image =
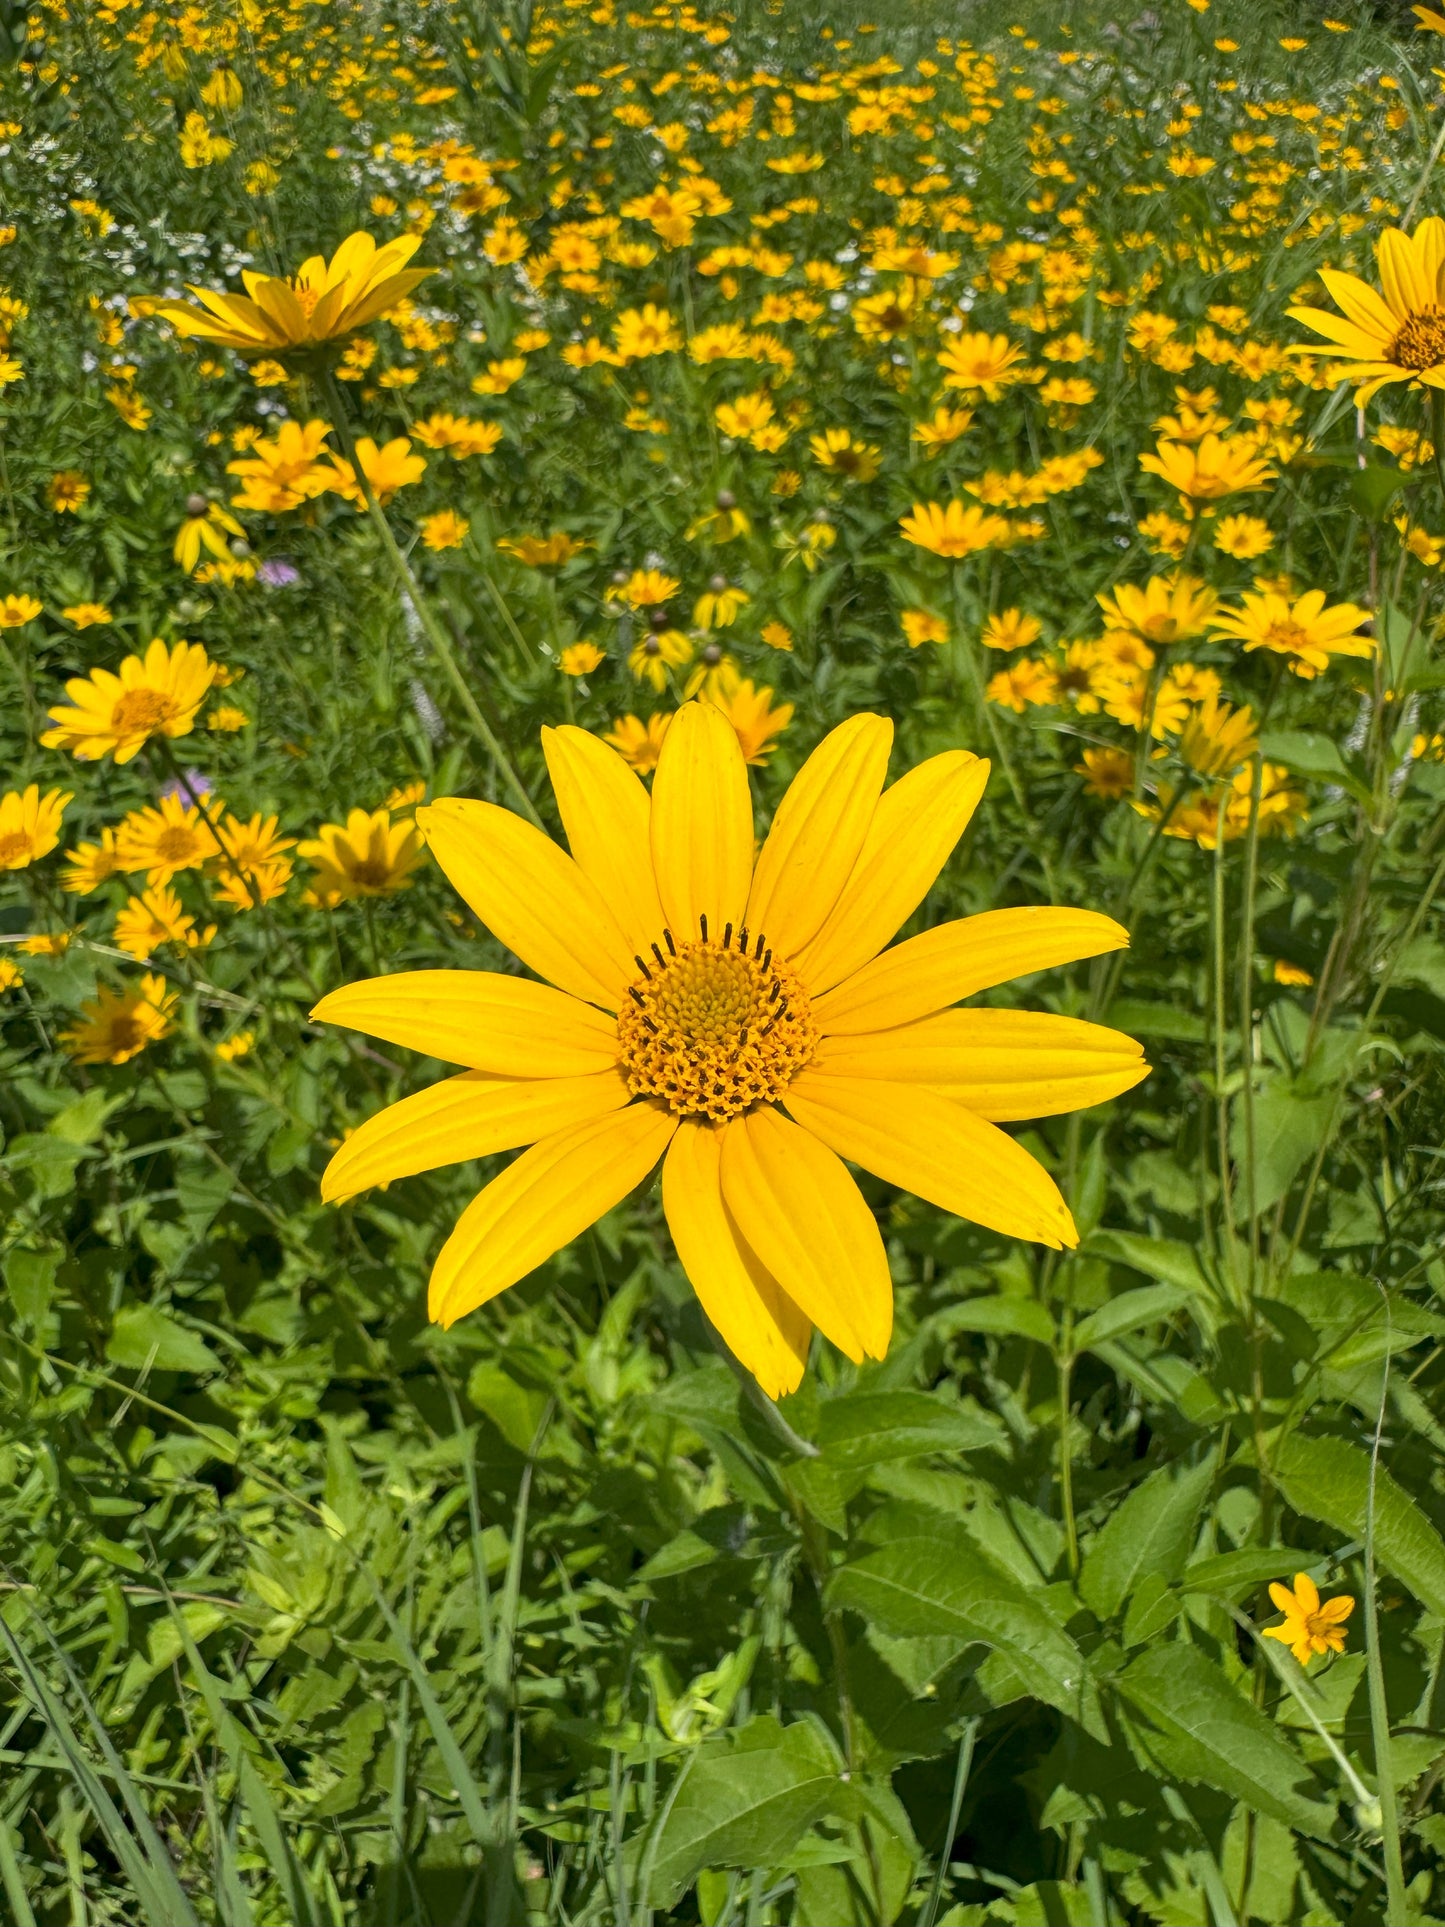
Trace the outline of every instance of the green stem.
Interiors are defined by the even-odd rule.
[[[439,661],[452,684],[474,730],[486,748],[526,818],[541,830],[542,821],[510,758],[483,713],[459,665],[446,630],[421,589],[361,466],[351,431],[346,403],[333,375],[329,371],[321,378],[345,457],[402,594],[408,599]]]
[[[1409,1920],[1402,1860],[1388,1707],[1379,1638],[1375,1554],[1377,1472],[1388,1393],[1390,1353],[1387,1348],[1379,1406],[1372,1444],[1366,1506],[1364,1557],[1364,1613],[1367,1649],[1367,1679],[1378,1804],[1387,1887],[1387,1919],[1405,1924]],[[1389,1298],[1383,1290],[1389,1341]]]

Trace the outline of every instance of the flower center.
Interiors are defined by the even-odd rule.
[[[392,879],[392,870],[385,860],[367,857],[351,862],[347,866],[350,881],[360,888],[378,891],[384,890]]]
[[[664,933],[666,948],[653,944],[653,963],[637,958],[642,974],[629,988],[630,1001],[618,1016],[622,1071],[635,1095],[660,1097],[679,1115],[703,1115],[720,1124],[756,1105],[776,1098],[812,1058],[819,1038],[804,988],[794,972],[775,958],[763,938],[725,926],[721,943],[709,941],[704,917],[701,938],[677,945],[669,931]]]
[[[1297,651],[1307,647],[1311,641],[1308,631],[1293,620],[1286,619],[1270,622],[1265,638],[1266,644],[1280,650]]]
[[[113,731],[121,735],[149,733],[172,716],[173,708],[170,697],[163,692],[143,687],[125,691],[117,701],[112,712],[111,725]]]
[[[1387,359],[1395,365],[1413,370],[1422,370],[1436,367],[1445,361],[1445,313],[1438,308],[1430,307],[1409,315],[1400,328],[1387,353]]]
[[[117,1055],[136,1050],[143,1041],[141,1026],[135,1017],[127,1014],[112,1016],[109,1029],[108,1048]]]
[[[189,826],[177,826],[163,831],[157,836],[153,848],[154,857],[161,862],[186,864],[200,851],[200,838]]]

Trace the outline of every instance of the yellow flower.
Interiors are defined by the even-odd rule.
[[[1159,476],[1179,493],[1186,514],[1193,515],[1201,504],[1217,501],[1235,493],[1256,491],[1268,486],[1277,471],[1259,455],[1257,444],[1251,440],[1224,437],[1211,433],[1192,446],[1161,439],[1155,451],[1139,455],[1140,467]]]
[[[909,515],[902,518],[900,526],[906,541],[939,555],[952,558],[963,557],[1006,542],[1010,536],[1010,526],[1005,518],[987,512],[974,503],[966,507],[956,499],[944,505],[915,503]]]
[[[714,577],[709,588],[694,604],[693,620],[696,627],[704,631],[732,626],[741,610],[750,600],[749,595],[739,587],[728,584],[724,577]]]
[[[421,243],[419,235],[401,235],[379,248],[369,234],[359,230],[342,243],[328,262],[318,255],[310,258],[289,279],[244,271],[245,296],[187,287],[202,307],[175,300],[156,301],[151,311],[170,321],[180,335],[234,350],[244,358],[270,357],[304,359],[338,352],[350,336],[394,308],[432,271],[405,267]]]
[[[234,733],[248,727],[250,719],[245,710],[233,704],[223,704],[210,713],[205,721],[208,730],[219,733]]]
[[[191,732],[198,709],[213,681],[215,669],[202,646],[179,640],[170,651],[162,640],[153,639],[144,657],[132,655],[122,661],[118,675],[98,667],[86,678],[73,678],[65,685],[73,707],[56,707],[47,713],[56,727],[41,735],[42,746],[70,750],[82,761],[94,761],[112,752],[118,765],[129,761],[154,734],[176,738]]]
[[[167,990],[163,977],[147,972],[138,988],[116,993],[104,985],[98,986],[96,1000],[81,1003],[80,1023],[61,1033],[61,1041],[75,1061],[82,1064],[124,1063],[169,1032],[178,995]]]
[[[771,739],[785,731],[795,713],[792,703],[772,704],[773,690],[768,687],[756,688],[750,680],[739,677],[735,669],[708,695],[708,700],[726,716],[736,732],[745,762],[752,765],[764,765],[776,746]]]
[[[147,961],[155,949],[166,943],[175,943],[192,948],[208,943],[215,933],[213,926],[203,933],[197,930],[194,917],[186,912],[177,894],[168,887],[148,887],[140,896],[132,898],[116,918],[115,940],[118,947],[137,960]]]
[[[62,873],[65,889],[74,894],[91,894],[121,869],[115,831],[108,827],[101,830],[99,844],[82,841],[76,848],[67,852],[67,866]]]
[[[912,430],[912,439],[931,452],[951,444],[964,434],[974,418],[974,410],[966,408],[953,408],[938,406],[929,421],[915,424]]]
[[[0,956],[0,995],[24,982],[22,970],[17,965],[7,958]]]
[[[1111,747],[1096,747],[1084,749],[1081,763],[1075,767],[1085,778],[1084,791],[1103,800],[1116,800],[1128,794],[1133,787],[1135,771],[1135,758],[1123,749]]]
[[[43,604],[32,596],[21,594],[9,594],[0,599],[0,629],[8,629],[23,626],[42,613]]]
[[[504,395],[526,374],[527,363],[524,357],[516,356],[503,359],[490,359],[486,372],[474,376],[470,385],[473,392],[479,394]]]
[[[245,530],[225,509],[198,496],[188,506],[188,512],[178,531],[173,548],[173,558],[187,574],[195,573],[203,549],[216,559],[231,560],[226,535],[244,539]]]
[[[1275,982],[1288,987],[1310,987],[1316,982],[1312,973],[1286,960],[1275,959],[1272,969],[1272,975]]]
[[[917,298],[916,283],[906,281],[895,287],[860,299],[853,305],[852,318],[855,329],[864,341],[885,344],[908,334],[915,318]]]
[[[93,602],[83,602],[61,609],[62,617],[80,631],[91,626],[113,623],[113,616],[105,604]]]
[[[1322,268],[1319,276],[1343,315],[1309,306],[1290,308],[1290,315],[1330,342],[1334,358],[1349,365],[1360,382],[1355,398],[1361,408],[1385,386],[1402,381],[1411,387],[1445,388],[1445,220],[1433,215],[1420,221],[1412,236],[1394,227],[1382,232],[1376,250],[1381,292],[1357,276]]]
[[[1173,573],[1154,577],[1142,586],[1121,583],[1113,592],[1095,595],[1109,630],[1137,635],[1152,645],[1168,645],[1202,636],[1219,603],[1217,594],[1196,577]]]
[[[242,492],[232,498],[234,506],[270,513],[284,512],[311,500],[336,484],[336,469],[319,458],[330,453],[323,445],[331,431],[328,424],[315,418],[304,425],[288,420],[281,424],[274,439],[256,439],[250,442],[245,455],[227,465],[227,472],[243,477]]]
[[[459,547],[465,540],[470,528],[470,521],[451,510],[443,510],[422,518],[420,526],[423,545],[429,549],[436,551]]]
[[[1275,1606],[1285,1617],[1280,1625],[1263,1629],[1264,1636],[1273,1638],[1290,1647],[1294,1658],[1301,1666],[1307,1666],[1314,1655],[1343,1652],[1346,1638],[1345,1622],[1353,1612],[1355,1601],[1350,1595],[1341,1595],[1322,1603],[1317,1586],[1306,1572],[1295,1574],[1293,1590],[1279,1581],[1269,1584],[1269,1594]]]
[[[980,396],[989,401],[998,400],[1005,390],[1027,377],[1023,348],[1003,334],[991,335],[984,331],[962,333],[939,353],[939,365],[944,371],[944,386]]]
[[[1214,531],[1213,545],[1219,552],[1240,560],[1252,560],[1267,552],[1273,544],[1273,536],[1268,524],[1260,518],[1245,514],[1233,514],[1221,518]]]
[[[219,898],[241,911],[281,896],[292,874],[292,862],[282,853],[294,847],[294,839],[277,836],[278,818],[274,815],[263,818],[258,811],[246,824],[232,817],[217,824],[222,853]]]
[[[679,667],[691,661],[694,651],[693,643],[685,633],[674,628],[647,631],[629,654],[629,667],[634,678],[647,680],[655,691],[660,692],[667,686],[668,669]]]
[[[723,434],[737,440],[750,441],[772,423],[775,411],[773,403],[766,391],[761,390],[739,396],[734,402],[718,404],[714,410],[715,419]]]
[[[64,810],[74,794],[51,788],[42,798],[37,784],[30,784],[22,792],[11,791],[0,797],[0,872],[21,870],[57,847]]]
[[[761,640],[769,647],[786,652],[793,651],[793,636],[787,625],[777,620],[771,620],[762,626],[760,633]]]
[[[0,352],[0,389],[24,379],[23,365],[13,356]]]
[[[605,659],[605,653],[590,641],[583,641],[565,647],[560,654],[560,665],[564,673],[576,677],[584,677],[598,668]]]
[[[322,825],[316,838],[297,845],[298,855],[312,863],[318,873],[305,900],[320,908],[358,897],[380,897],[410,886],[410,874],[422,860],[423,843],[414,823],[407,818],[393,824],[390,813],[384,808],[369,812],[357,808],[349,813],[345,825],[330,823]]]
[[[878,475],[880,452],[879,446],[856,440],[848,428],[836,427],[810,437],[810,447],[818,465],[835,472],[850,481],[866,482]]]
[[[1240,608],[1222,608],[1209,625],[1214,632],[1243,640],[1247,652],[1263,648],[1288,657],[1293,672],[1308,680],[1328,668],[1332,654],[1368,658],[1376,648],[1375,640],[1355,633],[1371,617],[1368,609],[1346,602],[1327,609],[1325,592],[1313,589],[1292,602],[1287,595],[1266,590],[1242,594]]]
[[[681,1263],[724,1342],[774,1397],[799,1385],[814,1325],[854,1361],[887,1353],[893,1295],[879,1226],[843,1160],[1005,1236],[1071,1248],[1078,1234],[1053,1180],[997,1123],[1088,1106],[1132,1086],[1147,1070],[1133,1040],[1068,1018],[1025,1011],[950,1010],[960,999],[1012,977],[1121,947],[1126,932],[1099,914],[1052,908],[992,911],[883,949],[929,891],[982,795],[989,765],[959,749],[931,758],[880,795],[893,732],[885,717],[857,714],[828,735],[796,776],[755,861],[752,799],[737,733],[714,705],[694,701],[676,712],[664,740],[650,797],[605,743],[569,726],[542,735],[573,857],[517,816],[486,802],[450,799],[417,812],[429,848],[481,923],[546,981],[474,971],[399,974],[333,991],[313,1015],[466,1066],[466,1071],[361,1125],[330,1162],[322,1193],[333,1200],[454,1160],[532,1146],[473,1200],[438,1256],[430,1283],[430,1315],[447,1326],[526,1276],[629,1194],[665,1158],[661,1199]]]
[[[148,885],[166,885],[181,871],[200,867],[220,853],[216,836],[198,804],[185,802],[178,794],[163,794],[158,807],[148,806],[128,813],[116,833],[117,866],[130,873],[145,871]]]
[[[502,438],[502,428],[498,425],[439,411],[411,426],[410,433],[413,440],[428,448],[447,452],[457,459],[465,459],[474,455],[491,453]]]
[[[1169,556],[1177,559],[1182,556],[1188,543],[1190,531],[1188,523],[1180,521],[1162,511],[1155,511],[1142,519],[1138,525],[1138,533],[1153,553]]]
[[[990,616],[985,623],[979,640],[987,647],[1002,650],[1014,650],[1030,646],[1042,636],[1042,625],[1037,618],[1012,607]]]
[[[1179,749],[1182,759],[1200,774],[1207,777],[1230,776],[1253,757],[1259,747],[1252,710],[1249,704],[1235,708],[1211,694],[1187,720],[1180,736]]]
[[[394,438],[381,448],[371,437],[358,438],[356,452],[363,475],[378,504],[385,506],[401,488],[417,483],[427,466],[426,459],[413,451],[409,440],[404,436]],[[365,505],[352,463],[337,455],[332,455],[333,471],[326,484],[359,508]]]
[[[900,623],[910,647],[916,648],[926,643],[942,644],[949,639],[949,625],[945,618],[928,609],[920,608],[907,608],[900,612]]]
[[[546,537],[526,535],[516,538],[501,538],[497,544],[499,550],[514,555],[529,567],[560,566],[592,546],[562,531],[556,531]]]
[[[647,302],[640,310],[628,309],[619,316],[613,328],[615,351],[623,362],[646,358],[681,349],[683,340],[670,313]]]
[[[76,513],[84,504],[91,492],[91,484],[83,474],[74,470],[62,470],[53,474],[47,488],[47,502],[55,513]]]
[[[610,732],[600,740],[612,747],[630,767],[640,774],[649,774],[656,768],[665,736],[673,718],[671,712],[653,714],[646,722],[631,714],[617,720]]]
[[[1024,658],[995,673],[986,686],[987,699],[1018,714],[1024,714],[1028,707],[1048,705],[1057,701],[1060,693],[1056,674],[1051,665],[1038,659]]]
[[[680,588],[680,581],[656,569],[634,570],[623,582],[610,586],[606,592],[606,600],[623,600],[634,609],[660,606],[670,600]]]

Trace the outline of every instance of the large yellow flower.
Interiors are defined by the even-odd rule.
[[[430,1315],[447,1326],[523,1278],[641,1184],[664,1156],[662,1200],[680,1260],[720,1336],[772,1396],[799,1384],[813,1325],[854,1360],[885,1354],[893,1318],[889,1266],[876,1222],[843,1160],[1005,1235],[1072,1247],[1078,1234],[1052,1178],[997,1124],[1089,1106],[1133,1086],[1147,1071],[1132,1039],[1074,1019],[1019,1010],[953,1010],[950,1005],[1009,978],[1122,947],[1125,930],[1096,912],[1051,908],[997,910],[937,927],[883,950],[927,895],[981,797],[989,764],[960,749],[934,756],[882,791],[893,726],[879,715],[856,714],[825,737],[793,780],[755,863],[753,807],[737,733],[715,706],[692,701],[676,713],[662,745],[652,795],[608,746],[577,727],[543,730],[544,748],[572,856],[518,816],[487,802],[448,798],[416,813],[433,855],[479,919],[543,981],[487,972],[430,970],[358,982],[324,997],[314,1015],[468,1068],[363,1123],[331,1161],[322,1183],[327,1199],[469,1158],[530,1146],[471,1202],[435,1261]]]
[[[400,235],[380,248],[369,234],[358,230],[339,246],[329,262],[319,255],[309,258],[291,278],[243,272],[246,297],[187,286],[202,307],[176,300],[156,301],[151,311],[168,319],[180,334],[233,350],[245,358],[278,357],[342,346],[349,337],[396,306],[433,270],[405,268],[421,243],[418,235]]]
[[[1258,453],[1258,444],[1241,438],[1207,434],[1194,446],[1161,439],[1155,451],[1140,454],[1139,466],[1157,475],[1178,491],[1185,512],[1193,517],[1200,506],[1219,501],[1235,493],[1256,491],[1267,486],[1277,471]]]
[[[1412,236],[1396,228],[1383,231],[1376,250],[1381,292],[1358,277],[1336,270],[1320,269],[1320,279],[1343,313],[1339,315],[1311,306],[1291,307],[1289,314],[1332,343],[1335,359],[1352,364],[1361,384],[1355,396],[1362,407],[1383,387],[1401,381],[1413,387],[1445,388],[1445,220],[1432,215],[1421,221]]]
[[[1242,640],[1247,652],[1262,649],[1289,657],[1291,670],[1307,680],[1328,668],[1331,656],[1370,657],[1376,648],[1375,640],[1357,633],[1361,625],[1371,619],[1369,609],[1347,602],[1326,609],[1325,591],[1312,590],[1294,600],[1273,591],[1243,592],[1239,609],[1225,607],[1209,620],[1212,631]]]
[[[163,640],[154,639],[143,656],[131,655],[123,660],[118,674],[96,667],[87,678],[71,678],[65,686],[73,707],[55,707],[47,713],[56,727],[41,735],[42,746],[70,750],[82,761],[99,760],[112,751],[117,765],[130,761],[153,735],[178,737],[191,732],[197,712],[217,673],[203,646],[179,640],[169,651]]]

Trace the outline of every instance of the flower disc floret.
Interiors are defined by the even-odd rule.
[[[720,944],[704,937],[677,945],[668,931],[664,947],[654,945],[654,962],[637,958],[643,974],[629,986],[630,1005],[618,1017],[619,1059],[628,1084],[635,1096],[661,1098],[678,1116],[703,1116],[720,1125],[757,1104],[777,1099],[814,1055],[820,1037],[801,980],[767,947],[766,938],[726,927]]]

